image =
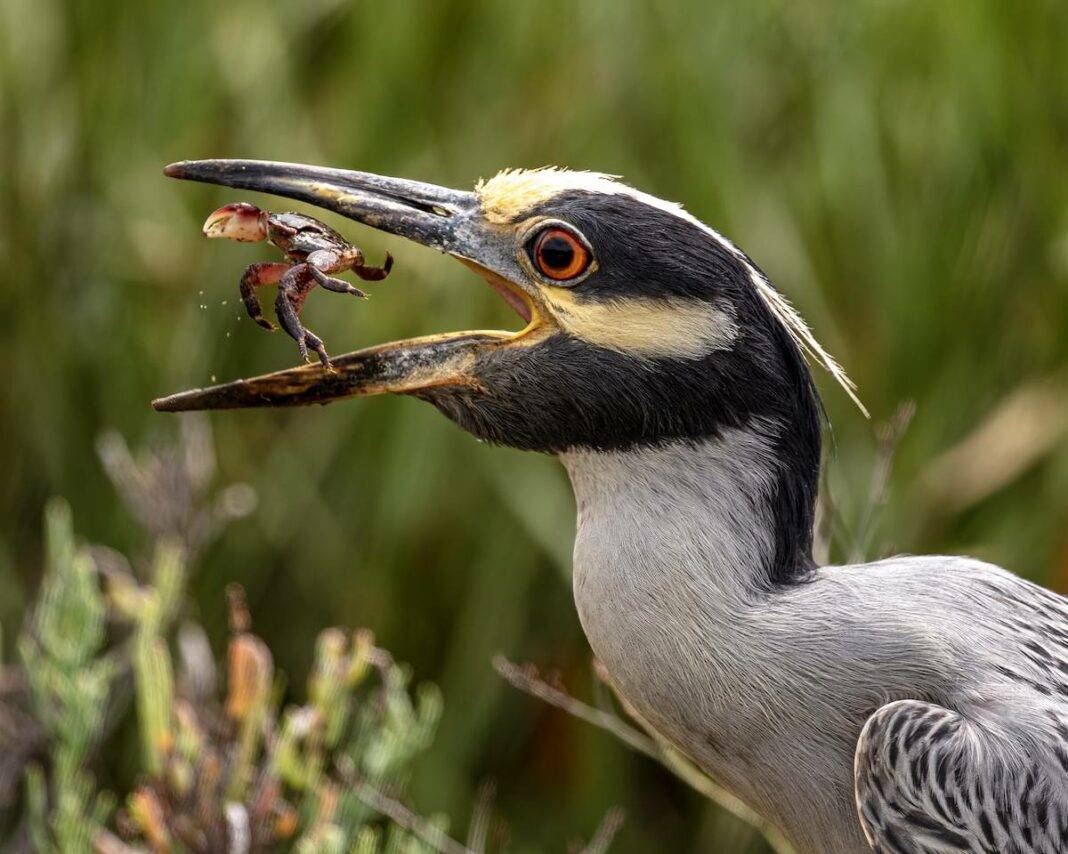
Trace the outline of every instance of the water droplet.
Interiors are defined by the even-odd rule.
[[[224,306],[227,305],[228,301],[226,300],[222,300],[220,304]]]
[[[225,337],[228,338],[229,338],[231,334],[228,330],[225,334]]]
[[[197,294],[203,296],[204,292],[203,290],[199,290]]]
[[[216,380],[216,375],[212,374],[209,379],[213,382],[217,381]]]

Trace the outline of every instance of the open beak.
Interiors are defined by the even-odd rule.
[[[515,282],[517,268],[512,234],[483,219],[476,194],[419,182],[354,171],[266,161],[206,160],[179,162],[166,167],[165,175],[288,197],[316,205],[388,233],[395,234],[455,256],[484,276],[528,323],[522,332],[470,331],[399,341],[333,357],[329,368],[311,364],[206,388],[190,390],[152,401],[159,411],[175,411],[321,404],[346,397],[390,392],[407,393],[448,385],[481,388],[471,368],[488,349],[512,345],[532,335],[543,323],[533,295]]]

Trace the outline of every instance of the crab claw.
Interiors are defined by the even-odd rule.
[[[267,235],[266,212],[249,203],[231,203],[218,208],[208,216],[202,229],[204,235],[209,238],[223,238],[243,242],[259,242],[265,240]]]

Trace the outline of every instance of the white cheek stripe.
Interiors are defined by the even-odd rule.
[[[783,325],[801,350],[813,361],[826,369],[866,417],[870,415],[857,395],[856,386],[841,366],[821,345],[807,324],[785,296],[778,292],[764,276],[758,272],[745,254],[726,238],[690,214],[680,204],[666,201],[620,183],[612,176],[591,172],[565,170],[553,167],[530,170],[504,170],[492,179],[479,182],[475,189],[482,203],[484,213],[491,222],[507,222],[521,209],[530,207],[568,190],[580,190],[608,194],[622,194],[683,219],[701,229],[727,249],[745,268],[753,285],[769,310]]]

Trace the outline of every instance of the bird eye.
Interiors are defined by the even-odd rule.
[[[589,250],[576,236],[564,229],[557,227],[550,227],[542,231],[535,239],[532,246],[532,260],[538,271],[551,280],[562,282],[573,279],[582,274],[589,267],[591,259]]]

